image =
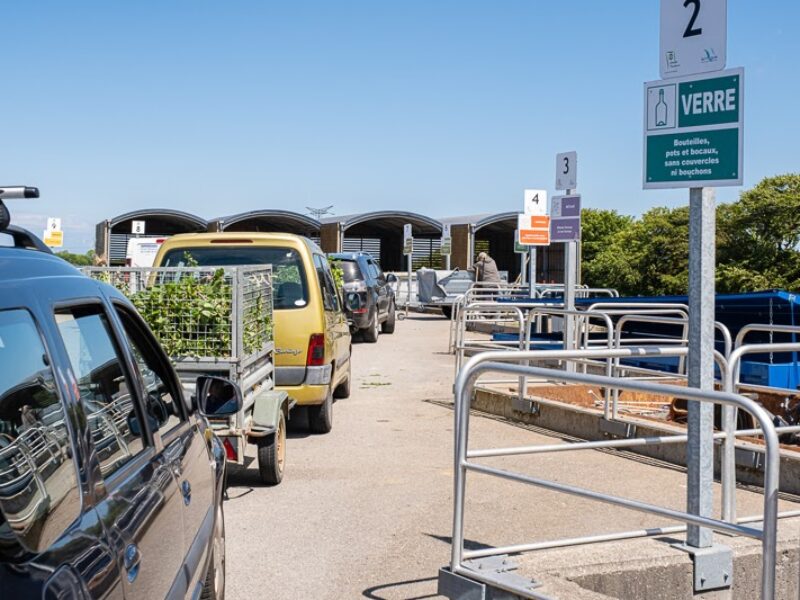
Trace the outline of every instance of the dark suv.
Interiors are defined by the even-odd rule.
[[[129,301],[112,287],[88,278],[51,253],[26,231],[10,227],[0,225],[0,357],[0,596],[7,598],[111,598],[123,600],[166,598],[222,598],[224,594],[224,526],[222,500],[226,453],[201,414],[229,414],[241,406],[241,392],[225,379],[199,377],[194,397],[187,398],[163,350]]]
[[[377,262],[368,252],[330,254],[329,258],[342,269],[344,281],[343,290],[347,314],[353,334],[360,331],[364,340],[371,343],[377,342],[379,332],[391,334],[395,330],[396,312],[395,292],[390,284],[397,282],[396,277],[392,274],[385,276]]]

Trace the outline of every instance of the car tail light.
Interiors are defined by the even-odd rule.
[[[324,366],[325,343],[324,334],[311,334],[309,341],[307,357],[307,366]]]
[[[229,439],[223,439],[223,445],[226,453],[226,457],[229,461],[236,462],[238,461],[238,456],[236,451]]]

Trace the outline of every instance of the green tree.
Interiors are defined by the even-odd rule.
[[[615,235],[632,225],[634,221],[633,217],[626,215],[621,215],[615,210],[593,209],[583,209],[581,213],[582,221],[582,234],[581,251],[583,263],[589,263],[612,242]]]
[[[766,178],[753,188],[742,193],[737,202],[719,207],[717,217],[717,289],[721,292],[739,292],[773,288],[798,289],[800,285],[800,207],[800,174],[788,174]]]
[[[75,266],[90,266],[94,265],[95,258],[95,254],[94,250],[90,250],[84,254],[80,254],[63,251],[57,252],[56,255]]]
[[[598,248],[591,261],[583,264],[584,280],[592,286],[616,288],[622,295],[655,295],[685,293],[688,282],[688,207],[673,208],[657,207],[646,212],[639,220],[631,222],[610,235],[602,248]]]

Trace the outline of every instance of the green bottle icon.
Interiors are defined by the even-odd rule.
[[[659,89],[659,100],[655,108],[655,123],[656,127],[663,127],[667,125],[667,121],[668,109],[667,105],[664,99],[664,88]]]

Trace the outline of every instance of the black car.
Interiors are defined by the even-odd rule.
[[[224,526],[222,500],[226,461],[224,448],[212,433],[203,414],[223,414],[241,407],[241,393],[229,381],[200,376],[194,396],[187,398],[169,360],[130,302],[112,286],[90,279],[51,253],[31,234],[9,225],[6,212],[0,223],[0,585],[2,598],[110,598],[122,600],[165,598],[222,598],[224,594]]]
[[[385,275],[377,262],[369,253],[362,252],[329,254],[329,258],[342,270],[344,279],[343,290],[347,314],[353,334],[360,332],[364,340],[371,343],[376,342],[380,332],[391,334],[395,331],[396,313],[395,294],[391,284],[398,281],[393,274]]]

